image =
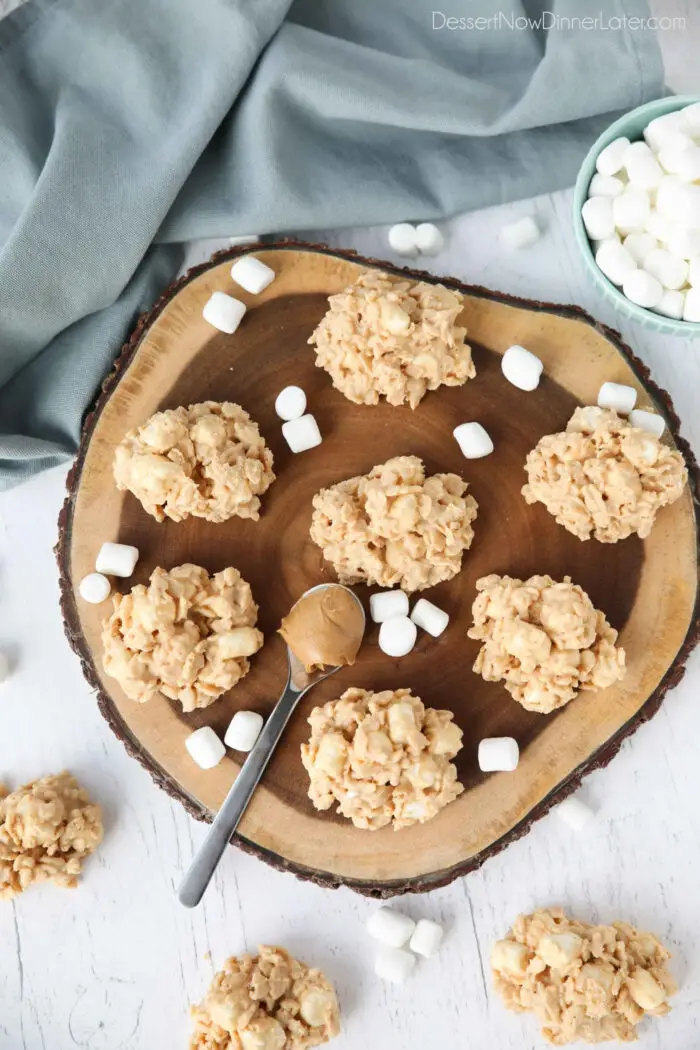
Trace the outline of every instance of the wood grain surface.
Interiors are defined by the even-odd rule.
[[[367,470],[392,455],[412,453],[422,456],[429,471],[451,470],[462,474],[480,505],[475,541],[459,576],[427,593],[453,617],[447,633],[436,641],[423,634],[413,654],[397,662],[380,653],[372,628],[357,665],[317,688],[298,712],[241,827],[241,843],[272,862],[329,885],[344,883],[372,894],[428,889],[479,865],[577,782],[587,767],[610,758],[623,735],[654,710],[692,640],[697,588],[696,523],[691,493],[661,514],[650,539],[609,545],[582,543],[558,526],[543,507],[527,507],[520,493],[525,455],[543,434],[562,429],[577,403],[592,403],[603,380],[630,382],[639,390],[639,405],[665,412],[673,432],[676,424],[670,404],[615,336],[574,308],[541,306],[450,283],[466,292],[464,318],[478,376],[462,388],[430,393],[414,414],[408,408],[354,406],[333,389],[325,372],[315,369],[307,338],[325,310],[327,295],[344,287],[359,271],[363,260],[288,244],[258,251],[278,276],[262,296],[250,297],[231,284],[228,259],[251,249],[236,249],[191,272],[138,327],[88,424],[63,514],[60,553],[66,626],[111,725],[161,784],[204,818],[218,808],[238,768],[231,756],[213,771],[201,772],[185,753],[184,738],[197,726],[210,723],[222,734],[234,710],[244,707],[268,713],[284,681],[284,648],[275,631],[283,615],[306,588],[332,576],[308,536],[312,496],[320,487]],[[136,544],[142,552],[135,580],[144,581],[155,566],[194,561],[213,571],[236,564],[253,588],[267,642],[247,679],[208,710],[185,716],[164,697],[142,706],[129,701],[100,668],[99,610],[75,600],[75,585],[92,566],[99,544],[108,538]],[[466,793],[431,823],[402,831],[360,832],[332,814],[316,814],[308,800],[298,748],[309,732],[305,720],[313,704],[336,697],[351,684],[381,689],[408,685],[431,706],[451,708],[465,734],[458,765]],[[542,571],[580,583],[619,631],[628,655],[629,674],[617,688],[583,696],[550,718],[523,711],[499,684],[484,682],[470,671],[478,646],[466,637],[476,578],[491,571],[523,576]],[[156,524],[130,495],[118,494],[111,478],[112,450],[123,434],[156,410],[206,399],[236,400],[256,418],[275,456],[277,480],[264,498],[261,522]],[[273,407],[276,394],[286,383],[303,385],[325,438],[322,447],[297,457],[287,451]],[[532,348],[545,362],[545,376],[537,391],[526,395],[509,385],[500,374],[500,354],[515,341]],[[522,760],[516,773],[485,777],[475,764],[478,741],[485,735],[514,735],[521,744]],[[201,319],[201,307],[215,288],[237,294],[250,305],[244,323],[232,338],[215,332]],[[477,418],[494,437],[496,453],[481,461],[465,461],[450,434],[455,424]]]

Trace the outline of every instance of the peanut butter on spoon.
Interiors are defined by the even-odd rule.
[[[354,663],[361,644],[365,625],[362,608],[353,594],[343,585],[331,584],[313,589],[301,597],[282,621],[279,631],[291,650],[308,672],[329,667],[347,666]]]

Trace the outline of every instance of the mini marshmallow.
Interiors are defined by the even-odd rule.
[[[601,175],[608,176],[616,175],[622,168],[625,154],[630,144],[630,140],[626,137],[619,137],[611,142],[601,151],[596,160],[596,169]]]
[[[634,260],[638,266],[643,266],[644,260],[652,250],[658,246],[658,240],[648,232],[643,231],[641,232],[634,232],[627,235],[622,242],[624,247]]]
[[[443,927],[437,923],[427,919],[420,919],[410,940],[409,947],[413,952],[426,958],[432,958],[438,951],[444,935]]]
[[[621,195],[613,199],[611,203],[614,225],[620,232],[627,233],[644,229],[650,210],[650,202],[649,193],[637,186],[628,186]]]
[[[212,295],[204,307],[202,313],[203,318],[211,325],[217,329],[227,334],[233,334],[237,329],[247,309],[244,303],[222,292],[216,291]]]
[[[613,198],[620,195],[624,189],[624,185],[623,181],[615,176],[607,176],[596,173],[591,180],[588,192],[588,197],[599,196]]]
[[[580,799],[576,797],[569,797],[557,805],[554,811],[558,817],[576,831],[580,831],[590,822],[594,815],[594,811],[585,803]]]
[[[313,448],[321,444],[322,438],[317,422],[312,414],[306,414],[299,418],[287,421],[282,426],[282,433],[289,447],[293,453],[300,453]]]
[[[695,229],[684,227],[677,223],[667,241],[667,247],[670,252],[682,260],[688,260],[700,254],[700,229]]]
[[[624,246],[612,238],[603,242],[596,252],[595,257],[596,264],[605,276],[614,284],[620,286],[624,283],[625,278],[632,272],[637,269],[637,263]]]
[[[685,283],[688,275],[688,263],[683,259],[673,254],[669,250],[659,247],[650,252],[644,262],[644,270],[656,278],[665,289],[677,290]]]
[[[614,217],[613,206],[614,201],[622,199],[627,191],[613,199],[606,197],[589,197],[582,206],[581,213],[584,224],[589,237],[595,240],[604,240],[612,236],[617,224]]]
[[[416,923],[408,916],[388,906],[382,906],[372,913],[367,922],[367,930],[371,937],[388,947],[401,948],[409,941],[416,927]]]
[[[629,416],[629,421],[632,426],[642,429],[660,438],[665,430],[665,421],[661,415],[644,410],[638,409],[634,409]]]
[[[543,370],[543,363],[538,357],[520,345],[513,345],[506,350],[501,359],[501,369],[506,379],[513,385],[524,391],[532,391],[538,387]]]
[[[494,444],[484,427],[479,422],[467,422],[456,427],[453,431],[453,435],[457,441],[464,456],[469,459],[476,459],[485,457],[494,451]]]
[[[415,242],[419,252],[428,255],[437,255],[444,248],[444,237],[438,227],[431,223],[421,223],[415,229]]]
[[[369,600],[371,617],[374,623],[382,623],[390,619],[398,617],[407,617],[409,613],[409,599],[405,592],[397,590],[379,592],[371,595]]]
[[[98,573],[126,578],[132,575],[139,557],[139,550],[134,546],[111,542],[104,542],[101,547],[96,560],[95,567]]]
[[[416,957],[410,952],[400,948],[384,947],[379,952],[375,961],[375,975],[381,979],[394,984],[403,984],[411,974],[416,964]]]
[[[226,752],[224,745],[211,727],[203,726],[188,736],[185,740],[185,745],[192,758],[201,769],[210,769],[216,766],[222,759]]]
[[[620,415],[627,415],[634,409],[637,398],[637,391],[630,386],[611,382],[604,382],[600,388],[596,404],[602,409],[612,409]]]
[[[700,286],[700,255],[690,259],[689,264],[689,275],[688,279],[691,286],[695,287]]]
[[[656,118],[647,125],[643,132],[644,138],[652,150],[657,153],[663,148],[665,144],[677,134],[688,127],[681,111],[674,111]]]
[[[694,182],[700,179],[700,146],[694,144],[679,152],[677,160],[677,174],[684,182]]]
[[[684,158],[686,152],[691,151],[695,148],[695,144],[690,136],[682,133],[677,133],[663,146],[658,155],[658,159],[661,166],[668,174],[679,174],[680,170],[685,167],[686,162]]]
[[[9,678],[11,669],[9,659],[4,652],[0,651],[0,683],[4,682]]]
[[[652,208],[645,222],[644,230],[656,240],[664,243],[668,242],[676,230],[676,226],[674,222],[660,213],[656,208]]]
[[[691,322],[700,322],[700,287],[693,287],[687,292],[684,305],[683,316],[683,320]]]
[[[540,238],[540,231],[534,219],[529,215],[514,222],[506,224],[501,228],[499,236],[504,246],[510,250],[518,250],[530,247]]]
[[[408,223],[400,223],[391,227],[388,233],[388,239],[390,247],[399,255],[411,257],[416,255],[418,251],[416,234],[416,230],[414,226]]]
[[[231,278],[245,290],[252,294],[259,294],[274,281],[276,274],[272,269],[256,257],[252,255],[243,255],[234,262],[231,269]]]
[[[519,761],[519,747],[517,741],[511,737],[499,737],[495,738],[486,738],[481,740],[478,747],[478,765],[483,772],[512,771],[517,768]]]
[[[686,184],[676,175],[666,175],[659,184],[656,197],[656,208],[660,214],[671,221],[686,224],[688,217],[688,196],[693,187]]]
[[[260,235],[248,234],[245,234],[227,238],[227,242],[229,246],[234,246],[254,243],[258,243],[260,240]]]
[[[379,647],[388,656],[398,658],[405,656],[414,648],[417,636],[417,628],[414,622],[407,616],[395,616],[381,623],[379,634]]]
[[[656,306],[663,296],[663,287],[657,279],[643,270],[638,269],[628,275],[623,284],[623,294],[635,304],[645,308],[652,308]]]
[[[234,715],[224,736],[224,744],[235,751],[244,752],[251,751],[259,736],[263,726],[264,719],[259,713],[251,711],[238,711]]]
[[[87,575],[81,580],[79,587],[80,596],[86,601],[91,604],[99,604],[103,602],[108,598],[111,591],[111,585],[106,576],[101,573],[95,572]]]
[[[449,614],[426,599],[420,598],[414,607],[410,617],[416,625],[434,637],[439,637],[446,629],[450,619]]]
[[[654,308],[654,311],[670,318],[675,319],[682,319],[686,295],[684,291],[677,290],[675,291],[665,291],[661,299]]]
[[[275,411],[279,418],[285,421],[290,421],[298,419],[304,415],[307,404],[306,394],[301,387],[292,385],[284,388],[278,395],[275,401]]]
[[[657,159],[647,143],[642,141],[631,143],[625,152],[623,159],[623,164],[629,177],[630,182],[646,189],[650,189],[658,185],[664,173]]]
[[[695,102],[685,107],[680,111],[683,125],[691,129],[692,133],[700,133],[700,102]]]

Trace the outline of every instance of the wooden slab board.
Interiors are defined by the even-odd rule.
[[[240,767],[231,756],[207,773],[194,765],[183,744],[187,734],[207,723],[222,735],[234,711],[247,707],[268,714],[286,680],[284,644],[275,632],[283,615],[309,586],[335,578],[308,537],[312,495],[322,487],[369,469],[393,455],[421,455],[429,472],[454,471],[464,476],[479,504],[474,543],[458,577],[424,593],[451,614],[450,627],[437,641],[422,633],[414,652],[399,662],[377,648],[377,628],[371,625],[357,664],[317,687],[301,704],[234,841],[270,863],[327,886],[348,885],[373,897],[434,888],[476,868],[574,788],[586,771],[610,761],[624,737],[656,711],[666,690],[682,676],[685,658],[699,635],[697,469],[669,400],[618,337],[575,307],[538,304],[443,279],[466,295],[463,315],[478,374],[462,388],[430,392],[418,408],[355,406],[334,389],[326,372],[316,368],[308,338],[326,309],[327,296],[346,287],[366,265],[431,281],[438,278],[316,246],[288,243],[232,249],[189,271],[140,321],[89,415],[60,520],[58,556],[66,631],[110,725],[153,778],[199,819],[212,819]],[[132,583],[146,581],[153,568],[193,561],[212,571],[234,564],[251,584],[267,641],[244,681],[209,709],[186,716],[165,697],[142,705],[130,701],[101,669],[100,623],[108,608],[81,603],[76,589],[106,539],[135,544],[142,554]],[[430,706],[452,709],[465,735],[457,765],[466,792],[434,820],[402,831],[360,832],[341,817],[313,810],[298,749],[309,733],[306,720],[313,705],[335,698],[349,685],[380,689],[408,686]],[[632,384],[639,392],[638,406],[665,414],[668,437],[684,454],[692,480],[681,501],[661,512],[650,538],[609,545],[579,541],[558,525],[542,506],[527,507],[521,495],[525,456],[543,434],[562,430],[576,405],[593,403],[604,380]],[[524,711],[499,684],[485,682],[471,670],[478,646],[466,636],[477,578],[488,573],[570,575],[606,613],[627,652],[628,675],[617,687],[583,696],[549,717]],[[207,399],[238,401],[258,422],[275,458],[276,481],[265,496],[261,521],[156,523],[130,494],[118,493],[112,478],[112,452],[124,433],[158,410]],[[321,447],[296,457],[287,449],[273,405],[278,390],[291,383],[302,385],[325,438]],[[544,377],[537,391],[526,395],[508,384],[500,372],[500,355],[514,342],[527,346],[544,360]],[[475,758],[479,739],[510,734],[520,742],[522,761],[514,774],[481,775]],[[201,317],[202,305],[217,288],[244,299],[249,312],[233,337],[215,332]],[[278,276],[260,296],[249,296],[230,281],[230,260],[253,250]],[[451,435],[454,425],[478,419],[493,437],[497,451],[485,460],[465,461]],[[356,589],[367,605],[368,588]]]

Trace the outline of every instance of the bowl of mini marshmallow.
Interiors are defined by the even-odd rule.
[[[581,166],[574,191],[574,229],[583,260],[597,287],[619,312],[656,331],[700,338],[700,100],[695,96],[671,96],[642,105],[613,123],[594,144]]]

